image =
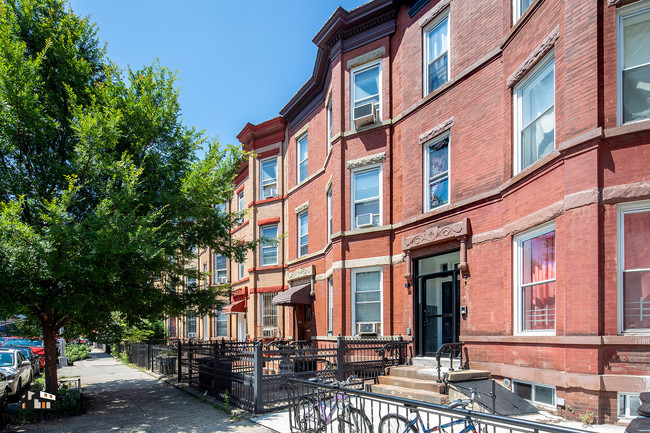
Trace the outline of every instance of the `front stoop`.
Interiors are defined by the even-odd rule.
[[[444,393],[446,392],[444,383],[438,383],[437,380],[438,375],[437,368],[429,366],[399,366],[397,367],[390,367],[388,376],[382,376],[378,377],[378,383],[370,386],[371,391],[380,394],[389,395],[408,399],[433,403],[438,404],[447,404],[449,397]],[[442,378],[446,376],[448,381],[452,382],[483,379],[491,377],[488,371],[469,370],[443,371],[441,373]]]

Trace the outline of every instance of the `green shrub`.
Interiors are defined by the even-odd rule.
[[[66,347],[66,357],[69,358],[71,363],[88,358],[90,353],[90,348],[88,344],[72,344],[67,346]]]

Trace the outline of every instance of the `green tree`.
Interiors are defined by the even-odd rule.
[[[62,326],[87,334],[111,325],[116,311],[129,326],[160,318],[162,314],[181,315],[192,309],[202,316],[216,305],[219,293],[215,289],[177,291],[188,276],[198,276],[189,264],[196,247],[208,247],[239,261],[255,244],[232,242],[229,234],[239,215],[223,214],[213,205],[228,200],[242,154],[238,148],[208,141],[202,132],[182,125],[174,74],[156,63],[140,70],[120,69],[108,60],[89,20],[75,15],[61,0],[0,0],[0,316],[24,314],[40,324],[45,346],[47,391],[54,392],[57,386],[55,337]],[[198,159],[195,154],[200,147],[208,148],[204,159]]]

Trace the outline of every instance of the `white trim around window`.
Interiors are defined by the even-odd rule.
[[[645,31],[650,25],[650,1],[638,1],[640,2],[618,8],[617,13],[616,31],[617,45],[617,125],[626,123],[650,119],[650,106],[648,102],[648,96],[650,92],[650,54],[648,54],[648,43],[650,43],[650,31]],[[624,112],[624,100],[627,95],[628,111]],[[624,32],[626,26],[634,27],[634,31]],[[630,77],[630,84],[625,86],[625,76]],[[625,42],[633,46],[628,48],[626,53]],[[630,55],[627,59],[626,54]]]
[[[537,404],[551,408],[556,408],[556,387],[549,385],[517,380],[513,380],[513,392],[523,398]]]
[[[513,240],[513,267],[514,307],[513,317],[515,334],[550,335],[555,335],[556,313],[556,258],[556,227],[554,221],[515,236]],[[536,262],[532,256],[540,250],[532,251],[532,249],[539,246],[534,240],[539,237],[538,243],[550,239],[549,233],[553,233],[553,248],[552,257],[546,257],[546,262],[540,260]],[[535,290],[539,291],[538,296],[533,300],[533,295]],[[530,308],[526,308],[525,302],[530,301]],[[552,271],[546,267],[552,262]],[[537,268],[533,270],[533,263],[537,263]],[[552,289],[553,294],[545,293]],[[528,265],[526,258],[531,259]],[[528,298],[524,295],[528,290]],[[533,275],[536,271],[538,275]]]
[[[427,142],[423,148],[423,168],[424,178],[423,187],[424,189],[423,194],[424,212],[430,211],[438,207],[449,204],[450,200],[450,195],[449,191],[450,183],[450,137],[448,132]],[[435,162],[437,166],[434,174],[432,172],[432,164],[431,157],[433,153],[437,153],[438,158]],[[433,190],[436,193],[432,197]]]
[[[260,252],[260,262],[261,266],[273,266],[278,264],[278,243],[272,243],[262,242]],[[260,228],[260,238],[277,239],[278,235],[278,225],[268,225]]]
[[[513,164],[514,174],[517,174],[552,151],[555,147],[555,77],[554,52],[552,51],[513,89],[514,149],[514,159]]]
[[[296,139],[297,144],[296,148],[297,174],[297,184],[299,184],[305,180],[309,177],[308,168],[308,133],[305,133]]]
[[[379,164],[351,170],[351,228],[352,230],[366,226],[378,226],[382,225],[382,209],[383,205],[382,164]],[[363,195],[357,189],[358,186],[363,186],[360,180],[363,177],[365,181],[371,180],[375,175],[377,178],[377,183],[376,190],[377,194],[373,194],[372,185],[363,189],[367,192]],[[362,217],[369,214],[371,215],[368,221],[365,219],[357,223],[357,217]],[[359,208],[359,213],[356,212]]]
[[[383,335],[383,269],[379,267],[361,268],[351,270],[352,289],[351,292],[351,335],[359,335],[359,330],[358,323],[376,323],[378,327],[377,332],[379,336]],[[358,278],[365,278],[361,275],[366,273],[365,277],[369,280],[376,280],[378,285],[377,289],[369,290],[358,282]],[[367,311],[363,312],[362,322],[357,323],[357,319],[362,313],[356,311],[361,305],[365,305]],[[363,288],[366,290],[359,290],[364,296],[357,295],[358,288]],[[368,316],[375,316],[369,318]],[[366,281],[366,284],[370,281]]]
[[[332,95],[330,91],[326,107],[327,125],[327,149],[329,150],[332,145],[331,141],[333,136],[333,104]]]
[[[327,191],[327,226],[328,242],[332,235],[333,221],[332,198],[333,200],[332,191],[333,193],[332,187],[331,185],[330,187]]]
[[[260,190],[259,194],[260,200],[276,197],[278,194],[278,180],[277,176],[278,160],[277,155],[260,161]]]
[[[423,33],[423,96],[427,95],[449,81],[450,73],[450,33],[449,10],[446,11],[424,28]],[[438,80],[432,81],[430,74],[432,69],[437,64],[440,68],[436,68]],[[438,39],[432,42],[432,36]],[[444,71],[444,76],[441,75]]]
[[[650,296],[644,297],[642,296],[636,299],[625,299],[625,280],[626,274],[632,276],[635,274],[650,273],[650,268],[643,266],[633,266],[629,269],[627,269],[625,253],[625,217],[636,214],[650,212],[650,200],[620,204],[617,207],[617,315],[618,333],[641,333],[646,334],[650,333],[650,327],[644,328],[643,327],[633,328],[626,326],[626,310],[628,314],[639,315],[639,321],[647,321],[647,317],[650,317],[650,300]]]
[[[513,0],[513,24],[516,23],[523,14],[530,6],[534,0]]]
[[[298,258],[308,254],[308,211],[306,210],[297,215],[298,230],[297,231],[298,233],[297,246]]]
[[[350,74],[350,86],[351,92],[350,96],[351,100],[350,105],[350,130],[356,129],[354,122],[354,110],[358,105],[362,105],[370,101],[374,101],[377,113],[377,121],[380,121],[382,117],[382,86],[381,59],[379,59],[351,69]],[[357,91],[356,81],[357,77],[365,78],[366,92]],[[368,93],[367,90],[373,89],[372,77],[376,69],[377,73],[376,83],[378,93]]]

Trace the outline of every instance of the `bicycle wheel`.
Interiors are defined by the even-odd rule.
[[[321,417],[317,402],[313,399],[309,397],[302,397],[294,406],[294,425],[303,433],[317,433],[323,431],[324,424]]]
[[[372,433],[372,426],[366,415],[361,410],[351,407],[346,409],[344,415],[339,423],[339,433]]]
[[[417,433],[416,425],[410,425],[409,420],[405,417],[401,415],[397,414],[387,414],[381,418],[378,429],[378,433]]]

